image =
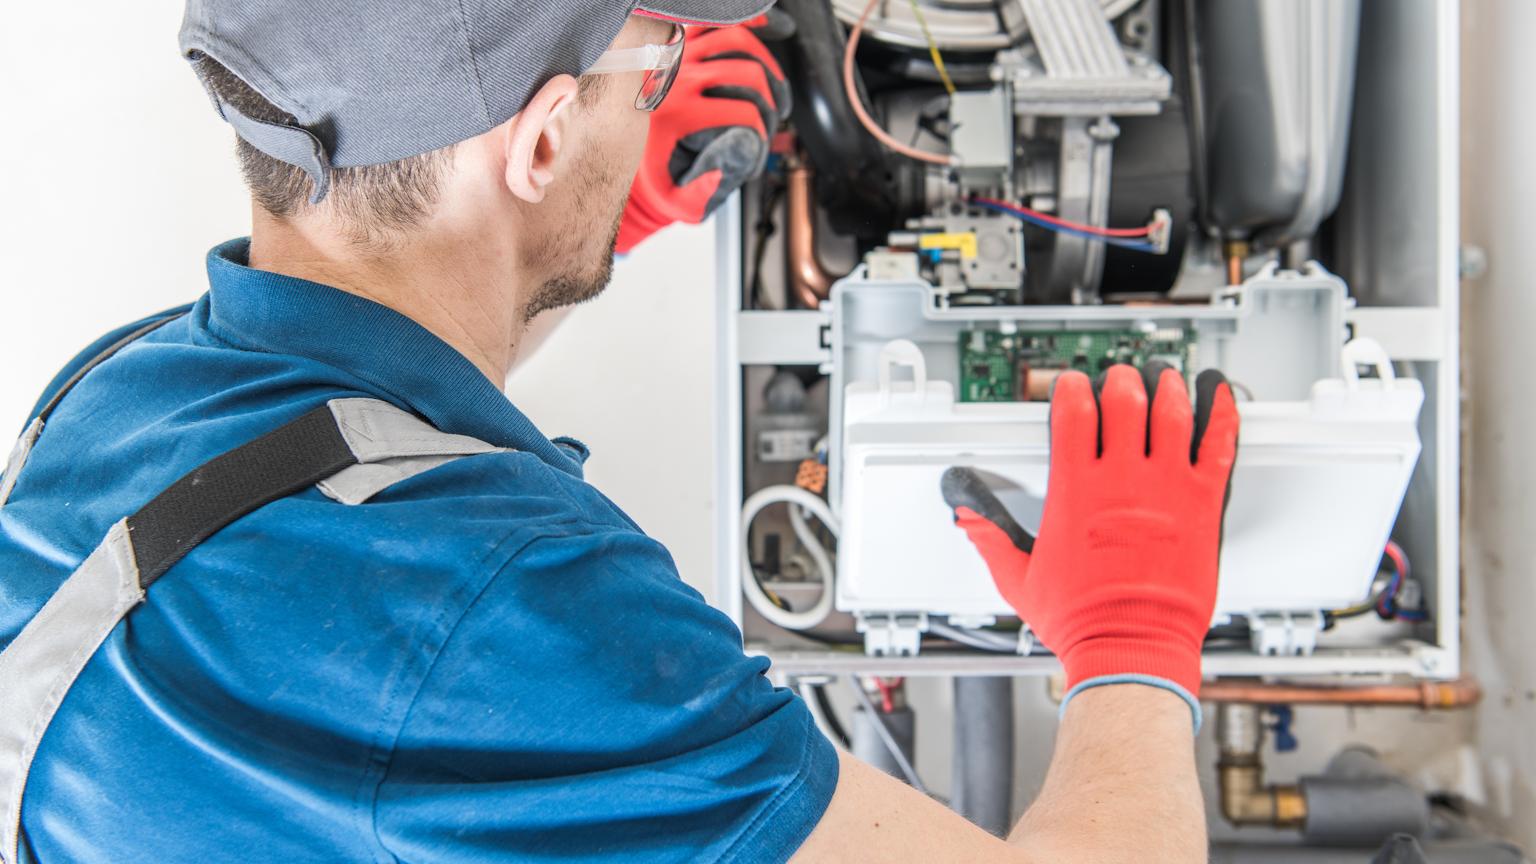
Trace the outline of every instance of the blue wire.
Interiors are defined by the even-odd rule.
[[[971,206],[1012,216],[1023,221],[1054,232],[1066,234],[1100,242],[1110,245],[1151,254],[1162,254],[1154,243],[1100,235],[1042,220],[1029,213],[1011,208],[981,201],[972,200],[968,202]]]
[[[1403,572],[1397,569],[1394,563],[1393,574],[1377,605],[1377,611],[1385,619],[1396,619],[1411,622],[1421,622],[1429,620],[1427,612],[1403,610],[1396,605],[1396,597],[1401,588],[1403,577]]]
[[[1394,617],[1396,610],[1393,601],[1400,586],[1401,574],[1394,565],[1392,577],[1383,592],[1377,606],[1378,611],[1384,619]]]

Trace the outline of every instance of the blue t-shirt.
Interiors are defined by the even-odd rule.
[[[201,463],[336,397],[370,396],[412,411],[441,429],[515,450],[460,459],[396,485],[362,506],[341,506],[313,488],[268,505],[206,540],[149,590],[148,600],[111,633],[64,702],[36,757],[23,813],[25,841],[38,862],[370,862],[775,861],[789,858],[821,817],[837,780],[836,754],[796,697],[765,679],[766,659],[744,656],[737,628],[680,580],[668,553],[582,478],[580,445],[547,439],[466,359],[420,326],[384,306],[317,284],[247,268],[247,242],[234,240],[209,254],[210,290],[182,317],[139,340],[87,375],[54,412],[0,517],[0,649],[6,645],[117,521]]]

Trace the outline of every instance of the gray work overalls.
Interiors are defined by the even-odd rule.
[[[115,523],[98,546],[63,583],[0,656],[0,864],[22,864],[21,813],[30,765],[53,717],[81,671],[114,627],[146,598],[146,590],[199,543],[254,509],[314,485],[337,502],[356,506],[398,482],[460,457],[504,450],[470,437],[442,433],[403,409],[375,399],[345,397],[320,405],[285,425],[209,461],[183,476],[142,508]],[[79,380],[126,345],[178,316],[170,316],[145,325],[91,359],[56,392],[19,439],[0,480],[0,507],[6,502],[53,409]]]

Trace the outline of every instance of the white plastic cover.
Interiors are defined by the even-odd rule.
[[[1242,428],[1225,527],[1217,616],[1340,608],[1366,597],[1421,448],[1416,426],[1424,395],[1418,380],[1393,378],[1381,349],[1363,343],[1350,349],[1346,380],[1320,380],[1306,402],[1239,402]],[[839,544],[837,609],[852,612],[918,611],[971,616],[1011,614],[980,559],[953,521],[939,491],[940,477],[950,465],[970,465],[993,477],[1004,501],[1028,530],[1037,529],[1048,478],[1047,407],[1044,403],[955,404],[951,384],[915,375],[924,384],[851,384],[847,389],[844,416],[843,530]],[[1356,361],[1384,368],[1381,378],[1362,381],[1353,374]],[[912,353],[896,351],[907,366]]]

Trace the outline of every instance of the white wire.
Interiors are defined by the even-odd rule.
[[[835,569],[829,555],[811,529],[806,520],[806,508],[791,504],[788,509],[788,517],[793,533],[811,558],[825,585],[830,586]]]
[[[933,633],[955,642],[982,650],[998,652],[1014,652],[1018,650],[1018,641],[1003,635],[985,631],[960,628],[938,621],[930,620],[929,629]]]
[[[741,518],[742,583],[745,596],[751,606],[768,621],[786,629],[799,630],[809,629],[822,623],[832,610],[835,586],[833,565],[827,553],[815,539],[799,510],[803,508],[821,521],[834,536],[840,533],[840,525],[825,501],[807,490],[792,485],[778,485],[764,488],[750,496],[744,504]],[[821,571],[822,592],[813,606],[802,612],[793,612],[777,606],[766,594],[755,576],[750,559],[750,532],[752,523],[760,512],[768,506],[781,503],[790,505],[790,521],[796,535]]]

